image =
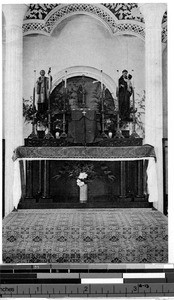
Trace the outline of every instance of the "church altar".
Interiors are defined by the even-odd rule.
[[[79,192],[76,181],[80,173],[84,172],[82,168],[87,168],[87,178],[91,170],[96,176],[88,182],[89,194],[87,198],[87,203],[97,203],[97,199],[104,199],[106,206],[110,200],[113,205],[117,202],[129,202],[133,205],[146,205],[143,203],[157,201],[157,189],[155,169],[155,151],[151,145],[142,145],[142,139],[136,132],[136,114],[134,94],[134,89],[129,93],[126,88],[122,96],[120,89],[117,99],[114,99],[112,94],[103,83],[101,69],[101,82],[95,82],[94,78],[77,76],[69,79],[65,76],[65,81],[58,85],[53,90],[49,89],[48,99],[44,99],[44,103],[39,103],[36,111],[34,103],[32,109],[32,132],[25,141],[25,146],[18,147],[14,152],[15,177],[14,188],[14,206],[21,208],[60,208],[59,204],[66,202],[73,207],[73,201],[77,204]],[[79,163],[83,163],[74,176],[65,177],[65,169],[74,170]],[[125,113],[120,109],[121,99],[130,100],[132,94],[132,108],[129,100]],[[46,71],[41,70],[40,74]],[[51,77],[49,73],[51,87]],[[46,206],[38,206],[44,204]]]
[[[118,197],[121,199],[128,197],[126,194],[126,176],[128,171],[130,177],[135,175],[137,179],[134,179],[136,186],[136,197],[143,198],[144,196],[144,185],[147,185],[148,202],[156,202],[158,198],[157,190],[156,161],[154,148],[150,145],[144,145],[142,146],[116,147],[87,147],[83,146],[67,147],[30,147],[22,146],[15,149],[13,157],[15,177],[14,175],[13,198],[14,207],[17,208],[20,200],[25,201],[25,199],[31,199],[35,198],[33,190],[36,181],[39,184],[38,189],[40,189],[42,184],[43,189],[41,198],[46,200],[51,203],[50,189],[51,181],[50,170],[52,170],[56,164],[56,161],[61,163],[68,161],[75,163],[79,161],[91,161],[95,163],[100,162],[105,162],[116,163],[119,170],[116,183],[115,183],[119,188],[119,193]],[[136,168],[135,173],[133,172],[129,164],[134,162],[136,164],[133,168]],[[33,171],[38,174],[38,177],[33,178]],[[37,166],[32,165],[36,162]],[[145,182],[144,177],[147,177]]]

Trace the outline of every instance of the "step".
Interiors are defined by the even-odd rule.
[[[54,202],[50,203],[37,203],[33,204],[26,202],[20,203],[18,207],[20,209],[42,209],[61,208],[68,208],[72,209],[79,208],[145,208],[152,207],[152,203],[146,202],[141,202],[143,201],[137,202],[139,201],[133,202],[120,201],[118,202],[107,202],[101,201],[103,202],[95,201],[97,202],[81,203],[72,203],[68,202],[68,203],[63,202],[57,203]]]

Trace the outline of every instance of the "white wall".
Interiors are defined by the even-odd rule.
[[[144,56],[144,41],[134,36],[113,36],[105,26],[99,21],[91,17],[84,15],[76,15],[61,22],[55,29],[51,37],[41,35],[25,36],[24,39],[24,79],[23,94],[25,99],[29,99],[32,94],[34,79],[34,68],[39,76],[39,71],[42,69],[48,70],[48,66],[52,68],[52,74],[54,79],[54,75],[60,71],[69,67],[78,66],[88,66],[103,70],[107,74],[115,81],[117,80],[117,68],[121,71],[126,68],[132,73],[132,68],[133,70],[135,86],[137,92],[141,92],[145,87]],[[25,130],[25,138],[30,132]]]

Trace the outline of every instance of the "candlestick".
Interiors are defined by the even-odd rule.
[[[102,69],[101,71],[101,108],[102,124],[102,132],[101,134],[102,138],[106,138],[108,137],[105,133],[105,116],[104,107],[103,90],[102,75]]]
[[[103,88],[103,71],[101,69],[101,92]]]
[[[119,108],[119,71],[117,68],[117,75],[116,84],[117,84],[116,88],[117,92],[116,91],[117,101],[118,110],[117,115],[117,126],[116,131],[115,138],[124,138],[124,135],[123,137],[122,132],[120,128],[120,123]]]
[[[65,90],[67,86],[67,71],[65,71]]]
[[[49,81],[49,93],[51,93],[52,83],[51,69],[51,68],[50,66],[48,71]]]
[[[132,79],[132,94],[133,108],[133,112],[135,109],[135,97],[134,84],[134,79]],[[133,72],[134,72],[134,70],[130,70]],[[133,75],[132,76],[133,78]]]
[[[117,86],[116,87],[117,91],[116,95],[117,93],[116,97],[117,95],[118,105],[118,112],[119,110],[119,70],[117,70]]]
[[[135,98],[134,91],[134,87],[132,85],[132,93],[133,107],[133,111],[135,111]]]
[[[51,68],[50,66],[48,71],[49,79],[49,88],[48,103],[48,131],[45,136],[44,139],[45,139],[49,140],[54,138],[51,132],[51,106],[50,99],[51,83],[52,79],[51,72]]]
[[[35,105],[35,91],[36,77],[36,70],[34,70],[34,82],[33,95],[33,109]]]

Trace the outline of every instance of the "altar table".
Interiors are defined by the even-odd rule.
[[[23,174],[24,174],[23,161],[44,160],[45,162],[45,172],[44,170],[45,181],[47,178],[47,164],[49,160],[68,160],[79,161],[83,160],[94,161],[121,161],[121,167],[124,171],[124,161],[141,161],[148,160],[147,175],[147,184],[149,197],[148,200],[150,202],[154,202],[158,201],[157,179],[156,170],[156,159],[155,154],[154,147],[150,145],[144,145],[142,146],[116,147],[87,147],[83,146],[67,147],[31,147],[21,146],[15,149],[13,157],[14,163],[14,170],[15,174],[14,178],[13,195],[13,203],[15,208],[18,204],[22,195],[22,189],[23,187],[21,182]]]

